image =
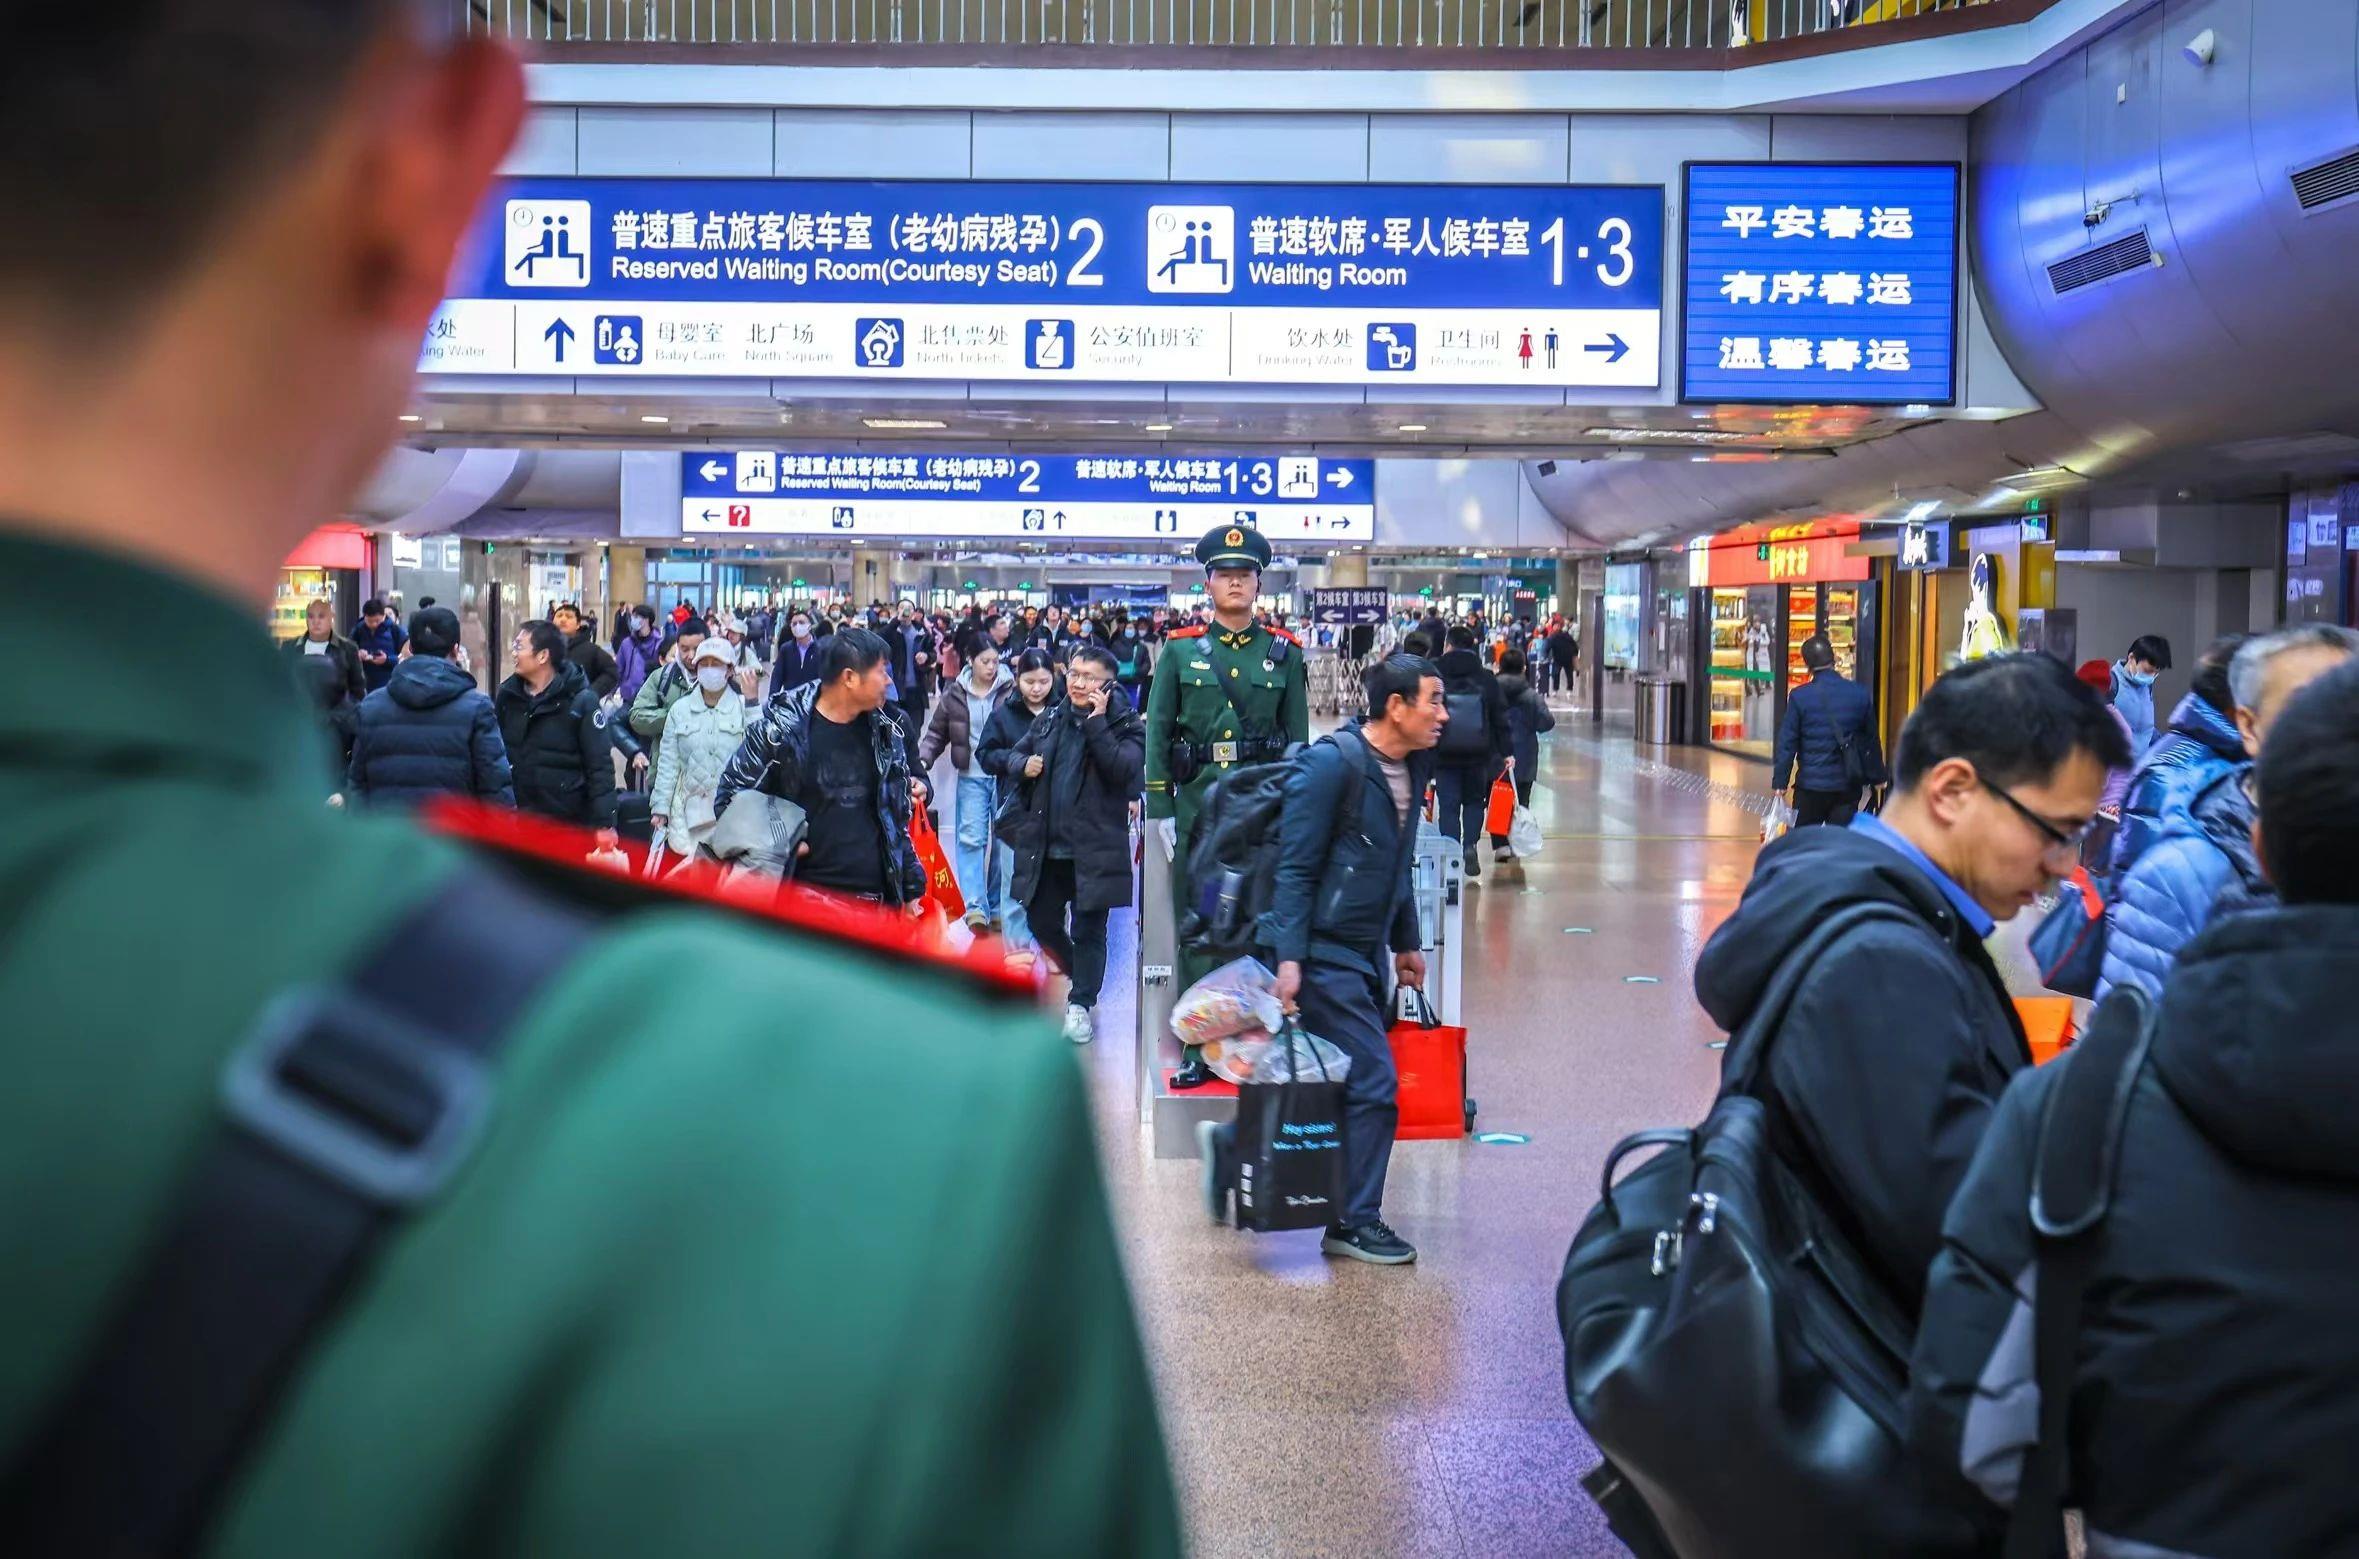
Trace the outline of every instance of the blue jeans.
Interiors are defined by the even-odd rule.
[[[961,774],[956,781],[955,812],[954,874],[969,913],[995,914],[999,896],[1000,874],[993,869],[995,862],[992,821],[996,805],[996,781],[988,776],[978,777]]]
[[[1009,953],[1033,951],[1037,944],[1031,933],[1025,904],[1013,891],[1015,860],[1013,848],[1003,842],[995,845],[994,852],[998,862],[998,877],[1003,897],[1002,942]]]

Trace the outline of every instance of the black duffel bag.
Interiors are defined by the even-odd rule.
[[[1570,1405],[1606,1459],[1585,1483],[1619,1536],[1644,1559],[1792,1559],[1796,1556],[1936,1556],[1971,1553],[1988,1540],[1960,1489],[1937,1494],[1906,1453],[1903,1419],[1912,1331],[1904,1313],[1808,1191],[1772,1154],[1758,1088],[1768,1048],[1811,965],[1833,942],[1876,918],[1912,922],[1891,906],[1867,904],[1839,911],[1791,953],[1724,1053],[1721,1095],[1700,1127],[1642,1132],[1617,1145],[1604,1166],[1602,1198],[1576,1235],[1557,1291]],[[1612,1176],[1624,1156],[1649,1146],[1662,1149],[1616,1185]],[[1905,1041],[1905,1014],[1895,1014],[1895,1042]]]

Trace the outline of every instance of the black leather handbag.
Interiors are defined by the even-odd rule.
[[[1757,1089],[1767,1051],[1809,967],[1833,942],[1873,919],[1902,919],[1890,906],[1858,905],[1834,915],[1791,954],[1726,1051],[1721,1096],[1698,1128],[1641,1132],[1619,1143],[1605,1164],[1601,1199],[1575,1238],[1557,1291],[1570,1405],[1606,1459],[1586,1483],[1617,1533],[1643,1559],[1774,1559],[1971,1554],[1988,1536],[1950,1494],[1937,1496],[1906,1455],[1902,1431],[1911,1331],[1907,1318],[1806,1189],[1773,1155]],[[1613,1175],[1625,1156],[1651,1146],[1662,1150],[1616,1184]]]

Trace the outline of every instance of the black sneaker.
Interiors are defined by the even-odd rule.
[[[1200,1185],[1206,1209],[1213,1223],[1220,1225],[1229,1222],[1230,1191],[1227,1177],[1223,1172],[1221,1148],[1222,1123],[1215,1121],[1198,1122],[1196,1134],[1200,1155]]]
[[[1413,1263],[1418,1255],[1415,1249],[1380,1219],[1355,1228],[1329,1226],[1320,1246],[1324,1253],[1381,1265],[1397,1265]]]
[[[1169,1086],[1175,1091],[1185,1091],[1204,1087],[1215,1080],[1215,1073],[1199,1058],[1189,1062],[1172,1075]]]
[[[1463,873],[1466,878],[1471,879],[1479,878],[1481,874],[1479,847],[1467,846],[1463,854]]]

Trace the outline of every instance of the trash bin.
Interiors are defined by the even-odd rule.
[[[1639,741],[1650,745],[1661,746],[1680,744],[1684,739],[1685,684],[1659,675],[1639,678],[1635,690],[1636,735]]]

